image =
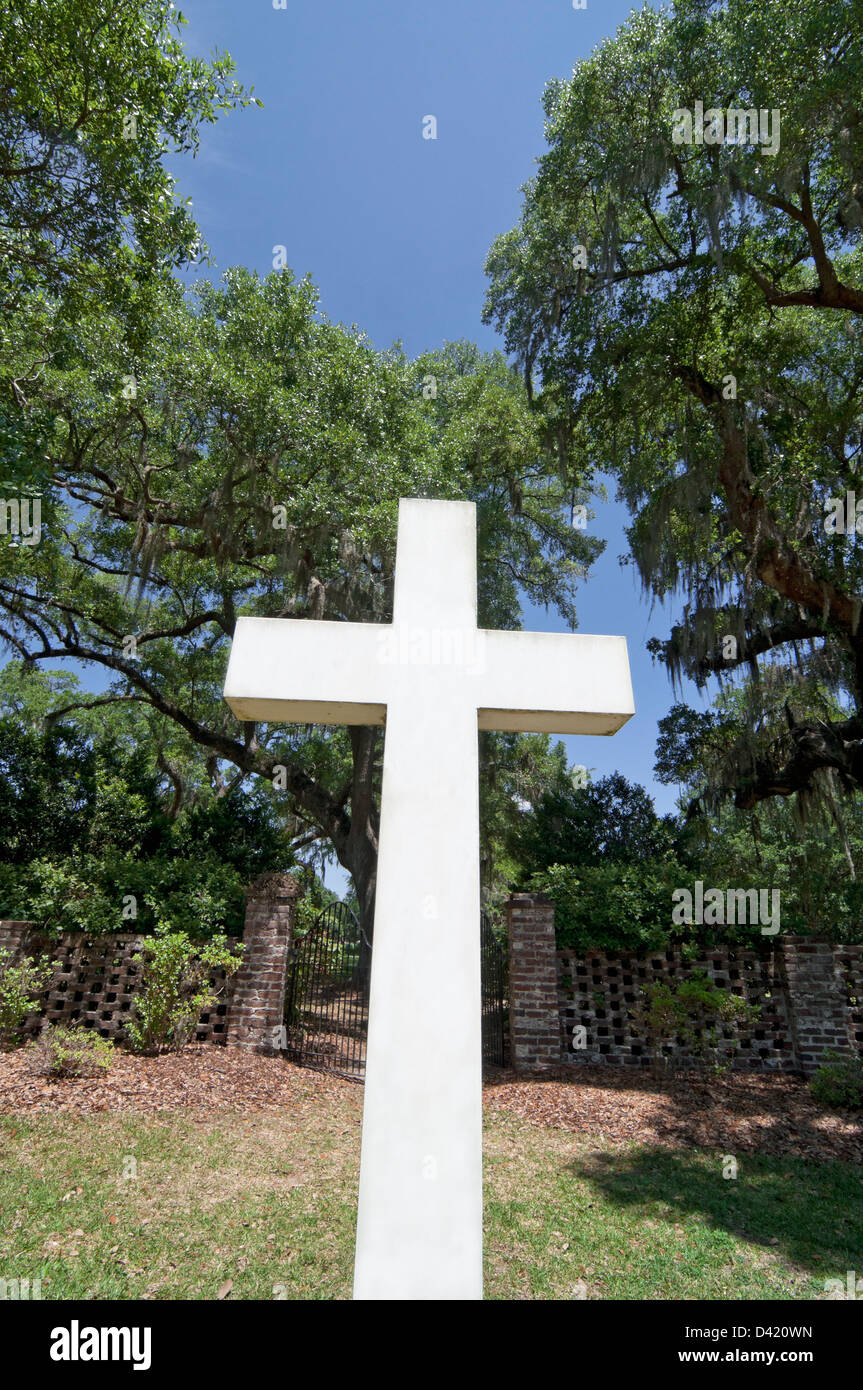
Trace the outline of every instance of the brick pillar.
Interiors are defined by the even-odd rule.
[[[228,1016],[226,1043],[251,1051],[274,1052],[273,1030],[282,1025],[288,956],[291,944],[296,907],[301,891],[297,878],[285,873],[269,873],[260,876],[247,890],[243,961],[236,974]]]
[[[804,1073],[810,1074],[817,1070],[825,1051],[831,1050],[850,1057],[855,1051],[852,1041],[851,1016],[847,1001],[847,993],[838,955],[841,948],[834,948],[830,943],[803,936],[781,938],[778,944],[788,995],[789,1011],[796,1063]]]
[[[561,1031],[558,1004],[556,947],[553,903],[542,895],[514,894],[507,902],[507,923],[509,946],[509,990],[511,1055],[513,1068],[518,1071],[540,1071],[561,1065],[562,1055]]]

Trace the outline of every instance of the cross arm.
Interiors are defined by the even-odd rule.
[[[607,735],[615,733],[635,712],[625,637],[592,635],[499,631],[482,632],[482,661],[477,683],[479,728],[501,731]]]
[[[384,725],[386,716],[385,668],[380,660],[382,625],[297,619],[243,617],[236,623],[223,695],[233,712],[240,720],[347,725]]]

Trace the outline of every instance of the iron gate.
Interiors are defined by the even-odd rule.
[[[503,952],[494,934],[487,914],[481,913],[481,946],[482,1043],[483,1064],[504,1066],[504,1006],[505,964]]]
[[[298,1064],[335,1073],[353,1079],[363,1079],[365,1070],[371,947],[354,913],[345,902],[329,905],[291,953],[285,1000],[286,1055]],[[482,1047],[483,1064],[504,1065],[504,1008],[505,966],[503,953],[494,935],[487,915],[481,915]]]
[[[334,903],[327,907],[292,953],[287,982],[285,1005],[286,1053],[295,1062],[315,1069],[332,1071],[347,1077],[363,1078],[365,1066],[371,947],[352,910],[346,903]]]

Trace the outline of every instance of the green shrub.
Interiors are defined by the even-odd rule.
[[[91,1077],[107,1071],[113,1059],[113,1043],[92,1030],[75,1023],[46,1025],[37,1040],[29,1044],[27,1051],[27,1063],[36,1074],[52,1077]]]
[[[0,865],[0,899],[9,913],[37,921],[43,931],[56,935],[69,930],[99,934],[133,930],[145,935],[152,930],[160,914],[195,937],[221,934],[228,928],[243,931],[246,886],[237,869],[221,860],[217,851],[189,846],[187,858],[116,854],[106,850],[101,856],[81,855],[74,859],[33,859],[25,867]],[[136,917],[123,917],[124,905],[130,896],[136,900]]]
[[[669,982],[659,982],[644,987],[632,1013],[635,1027],[648,1038],[655,1067],[664,1067],[672,1060],[665,1051],[677,1044],[682,1051],[716,1068],[718,1064],[718,1048],[723,1032],[730,1027],[738,1032],[754,1023],[760,1014],[759,1008],[715,984],[705,972],[698,972],[687,979]],[[740,1037],[733,1039],[736,1047]]]
[[[8,1046],[25,1015],[31,1010],[35,998],[42,992],[52,975],[52,964],[46,957],[36,960],[24,955],[17,963],[12,951],[4,948],[0,950],[0,1047]]]
[[[842,1109],[863,1109],[863,1057],[844,1058],[836,1052],[830,1051],[824,1054],[825,1060],[810,1083],[810,1088],[815,1099],[831,1108]]]
[[[129,1043],[136,1052],[155,1053],[170,1047],[177,1051],[189,1041],[202,1012],[214,1006],[222,989],[211,986],[208,978],[215,969],[224,968],[227,977],[234,973],[240,964],[242,945],[235,951],[223,935],[195,943],[185,931],[174,931],[163,921],[133,959],[142,968],[143,986],[134,1006],[133,1016],[127,1026]]]
[[[613,862],[597,865],[554,864],[533,876],[527,885],[528,891],[545,893],[555,905],[555,931],[557,946],[581,955],[590,950],[632,951],[641,954],[664,948],[680,930],[672,927],[672,889],[686,879],[682,875],[686,872],[673,859],[630,864]]]

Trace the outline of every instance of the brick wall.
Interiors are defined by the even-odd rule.
[[[814,1073],[828,1049],[849,1056],[863,1049],[863,946],[839,946],[805,937],[778,937],[766,953],[724,945],[707,950],[696,960],[685,960],[677,947],[644,955],[595,951],[579,955],[555,948],[553,904],[538,895],[513,895],[508,907],[510,966],[509,998],[512,1065],[519,1071],[540,1071],[563,1065],[601,1064],[642,1067],[651,1065],[649,1041],[640,1036],[629,1015],[644,985],[681,979],[703,970],[719,985],[761,1008],[757,1023],[739,1034],[727,1028],[718,1043],[718,1055],[736,1069]],[[678,1051],[673,1058],[682,1067],[697,1062]]]
[[[52,980],[23,1022],[23,1033],[35,1037],[45,1020],[52,1022],[78,1021],[97,1030],[101,1035],[122,1041],[137,991],[141,988],[141,973],[133,958],[145,939],[141,935],[123,932],[101,935],[71,932],[55,938],[43,934],[30,922],[0,920],[0,947],[32,956],[48,955],[55,963]],[[217,968],[209,977],[212,985],[223,988],[214,1007],[202,1013],[194,1035],[196,1041],[226,1042],[246,1048],[267,1051],[274,1027],[281,1023],[286,968],[299,889],[298,881],[288,874],[271,874],[260,877],[247,891],[243,964],[226,982],[224,971]]]
[[[840,948],[837,956],[844,980],[846,1004],[849,1012],[849,1036],[854,1047],[859,1051],[863,1051],[863,944]]]

